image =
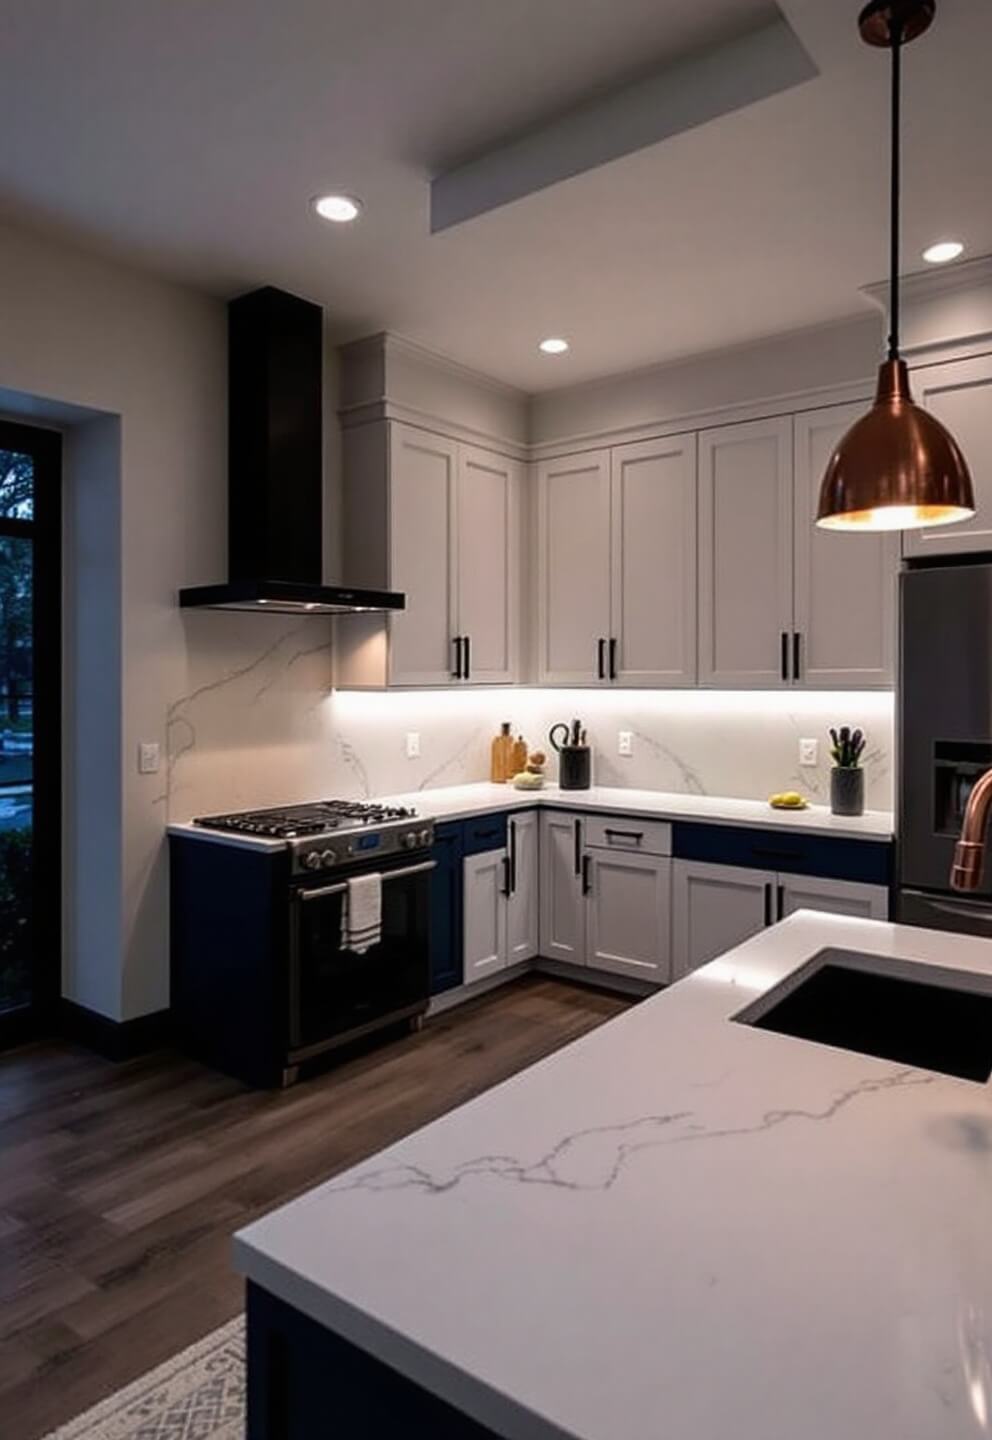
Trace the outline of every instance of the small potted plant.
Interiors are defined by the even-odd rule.
[[[861,729],[852,730],[847,725],[838,729],[830,728],[832,764],[830,789],[831,810],[834,815],[849,816],[861,815],[864,810],[864,773],[861,763],[861,757],[865,749],[866,739]]]

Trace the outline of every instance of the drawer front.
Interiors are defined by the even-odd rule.
[[[586,846],[600,849],[666,856],[672,854],[672,828],[670,823],[640,819],[627,816],[608,816],[586,815],[584,829],[584,838]]]
[[[673,828],[673,854],[682,859],[838,879],[844,879],[879,885],[890,884],[893,848],[891,842],[850,839],[782,831],[765,831],[748,828],[677,822]]]
[[[507,813],[486,815],[464,822],[464,853],[466,857],[506,847],[507,840]]]

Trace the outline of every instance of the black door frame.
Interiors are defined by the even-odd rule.
[[[0,1017],[0,1049],[51,1028],[61,994],[62,898],[62,435],[57,431],[0,420],[0,448],[30,455],[34,466],[34,519],[24,520],[0,517],[0,535],[33,540],[32,726],[33,742],[32,783],[33,812],[31,868],[32,978],[32,1004]]]

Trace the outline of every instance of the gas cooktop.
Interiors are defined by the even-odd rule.
[[[411,808],[356,801],[324,800],[317,802],[195,818],[193,824],[203,827],[266,838],[291,840],[346,829],[359,829],[414,818],[417,812]]]

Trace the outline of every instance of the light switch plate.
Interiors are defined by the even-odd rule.
[[[420,736],[419,732],[406,732],[406,756],[411,759],[420,757]]]
[[[818,763],[818,753],[819,741],[815,738],[800,738],[799,743],[799,764],[803,767],[815,767]]]
[[[633,732],[622,730],[618,732],[618,754],[622,756],[629,757],[633,755]]]
[[[158,742],[140,742],[138,756],[138,769],[140,774],[154,774],[158,772],[160,767],[160,746]]]

